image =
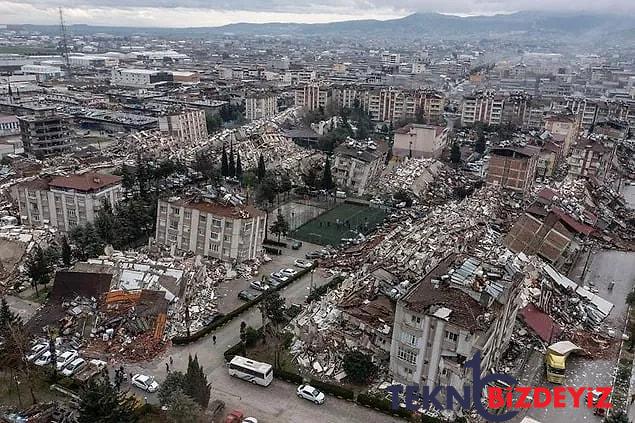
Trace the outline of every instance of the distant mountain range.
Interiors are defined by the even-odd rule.
[[[216,27],[176,28],[144,28],[71,25],[69,30],[74,34],[92,34],[101,32],[117,35],[150,34],[175,37],[206,37],[227,34],[244,35],[314,37],[335,37],[375,39],[439,39],[494,38],[506,37],[517,38],[544,37],[564,38],[572,40],[591,40],[603,38],[611,34],[629,35],[635,30],[635,16],[607,14],[534,12],[519,12],[513,14],[489,16],[460,17],[435,13],[415,13],[402,18],[386,20],[362,20],[317,24],[277,23],[254,24],[250,23],[239,23]],[[28,25],[8,25],[9,29],[25,29],[38,30],[45,33],[60,33],[56,25]]]

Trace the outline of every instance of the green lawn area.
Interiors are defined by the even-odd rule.
[[[291,233],[292,237],[305,241],[321,245],[338,245],[343,238],[355,238],[357,231],[368,234],[375,226],[383,221],[385,214],[383,210],[355,204],[342,203],[334,208],[309,221]]]

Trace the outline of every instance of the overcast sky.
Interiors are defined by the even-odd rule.
[[[506,13],[522,10],[551,10],[635,13],[635,0],[315,0],[310,2],[294,0],[78,0],[20,0],[8,1],[0,0],[0,23],[8,24],[17,23],[57,24],[59,17],[57,7],[63,6],[67,24],[85,24],[127,26],[156,26],[167,27],[216,26],[238,22],[326,22],[355,19],[387,19],[404,16],[417,11],[470,15]]]

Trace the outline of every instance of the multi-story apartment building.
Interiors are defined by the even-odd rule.
[[[332,170],[332,174],[338,189],[344,189],[355,195],[362,196],[365,192],[371,182],[382,170],[387,150],[387,146],[383,143],[378,146],[371,144],[367,146],[360,143],[344,143],[337,147],[334,152],[334,160],[331,166]]]
[[[245,109],[246,119],[251,120],[255,120],[265,118],[270,118],[274,116],[278,113],[278,107],[277,103],[278,99],[276,96],[268,95],[256,95],[247,97],[245,101]]]
[[[511,264],[502,267],[490,264],[473,257],[452,254],[431,271],[402,298],[398,300],[394,319],[390,358],[390,369],[394,381],[405,385],[434,386],[453,386],[461,393],[465,382],[472,379],[463,364],[477,352],[482,354],[482,376],[497,368],[511,338],[519,304],[519,295],[523,278],[522,273],[516,271]]]
[[[568,97],[552,102],[552,108],[557,109],[561,109],[566,108],[577,116],[580,128],[588,128],[600,121],[612,120],[625,121],[631,125],[635,125],[635,100],[607,100],[593,99],[581,97]]]
[[[321,107],[324,109],[331,99],[331,90],[329,86],[321,84],[308,84],[295,90],[295,105],[306,109],[307,110],[315,110]]]
[[[46,156],[61,153],[69,150],[72,143],[71,132],[69,128],[69,124],[70,116],[59,113],[52,107],[41,107],[33,109],[33,114],[18,117],[24,150],[27,154],[38,157]]]
[[[191,198],[187,199],[176,198],[165,200],[158,200],[158,206],[156,232],[156,242],[169,246],[174,246],[180,250],[190,251],[196,254],[213,257],[228,261],[236,261],[240,262],[253,259],[261,252],[264,238],[266,221],[265,212],[250,206],[226,204],[203,198]]]
[[[193,109],[189,110],[184,110],[180,112],[159,117],[159,128],[163,134],[174,137],[177,140],[184,142],[194,142],[207,139],[208,136],[205,111],[198,109]]]
[[[0,115],[0,136],[15,135],[20,133],[20,126],[18,118],[14,115]]]
[[[610,143],[604,144],[599,137],[579,137],[571,148],[571,154],[567,161],[569,168],[569,174],[578,177],[594,177],[603,181],[610,166],[614,154],[615,146]]]
[[[416,124],[409,124],[395,131],[392,152],[393,157],[400,158],[410,157],[413,158],[438,158],[447,144],[449,129],[444,127],[430,125]]]
[[[22,223],[34,226],[49,225],[63,232],[67,232],[77,225],[82,225],[94,221],[97,212],[105,200],[114,206],[120,199],[122,194],[121,177],[117,176],[92,172],[88,172],[80,175],[60,176],[37,179],[20,183],[13,186],[11,190],[11,195],[18,205]]]
[[[554,140],[562,144],[562,148],[564,156],[568,155],[571,146],[577,135],[578,129],[577,121],[573,115],[567,114],[555,114],[547,117],[544,120],[544,128],[551,133]]]
[[[502,95],[491,92],[481,92],[468,96],[464,97],[462,106],[461,119],[462,126],[470,126],[477,122],[482,122],[491,125],[499,125],[503,122],[502,117],[504,98]]]
[[[536,175],[536,168],[540,151],[540,147],[528,146],[512,146],[508,147],[495,147],[491,149],[486,178],[487,183],[500,186],[504,188],[523,193],[524,194],[528,193],[532,186]]]

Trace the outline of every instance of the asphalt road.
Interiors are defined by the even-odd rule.
[[[598,295],[612,302],[615,306],[607,318],[606,323],[617,331],[615,333],[621,334],[624,326],[627,308],[625,301],[626,295],[632,290],[635,283],[635,253],[606,250],[593,253],[584,280],[586,286],[593,282],[599,291]],[[566,386],[577,387],[600,386],[611,386],[617,360],[617,356],[610,359],[594,360],[572,356],[567,361]],[[542,409],[531,409],[519,417],[527,415],[543,423],[602,422],[601,418],[593,415],[592,410],[585,408],[574,409],[570,407],[562,408],[547,407]],[[544,370],[542,360],[536,360],[534,377],[528,381],[528,386],[543,386],[552,387],[555,386],[544,379]],[[608,291],[608,283],[615,280],[615,286],[612,291]]]

